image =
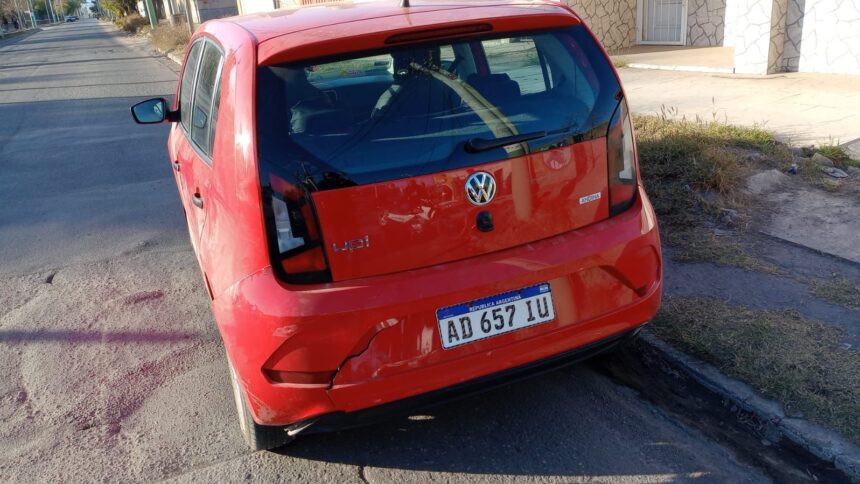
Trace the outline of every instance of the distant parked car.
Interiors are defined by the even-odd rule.
[[[138,124],[173,122],[167,146],[190,235],[226,351],[241,428],[249,446],[259,450],[284,444],[300,432],[348,427],[577,361],[632,337],[657,312],[662,294],[661,250],[655,214],[641,183],[629,107],[611,61],[581,19],[567,7],[551,1],[453,2],[400,6],[395,2],[332,4],[205,22],[190,41],[172,107],[163,98],[149,99],[131,108]]]
[[[66,22],[74,22],[78,20],[79,20],[77,16],[69,16],[67,17],[66,18]]]

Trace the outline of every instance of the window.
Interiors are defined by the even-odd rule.
[[[216,84],[214,99],[213,98],[212,107],[210,119],[208,146],[207,152],[211,155],[213,152],[213,147],[215,139],[216,128],[220,99],[221,90],[220,75]]]
[[[391,57],[384,55],[380,55],[310,66],[306,69],[307,81],[318,87],[323,88],[332,82],[348,83],[351,78],[366,78],[370,76],[391,76]]]
[[[214,126],[217,115],[217,100],[221,97],[216,92],[216,82],[219,85],[222,56],[220,51],[212,42],[207,42],[200,63],[193,103],[191,128],[190,132],[192,141],[207,155],[211,155],[212,143],[214,136]]]
[[[293,180],[302,173],[301,183],[311,182],[318,189],[371,183],[475,165],[605,135],[605,127],[618,104],[619,85],[608,59],[583,26],[519,35],[513,37],[439,42],[393,47],[361,56],[259,67],[257,79],[257,138],[261,167]],[[473,140],[486,141],[518,135],[545,133],[514,148],[510,145],[474,150]]]
[[[182,127],[188,132],[191,126],[191,108],[193,92],[193,87],[198,67],[198,63],[203,46],[203,42],[198,42],[193,45],[187,58],[180,86],[180,115]]]

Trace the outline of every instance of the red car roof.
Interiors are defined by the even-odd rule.
[[[311,54],[322,55],[343,51],[343,39],[360,37],[388,32],[389,34],[468,22],[510,23],[514,18],[531,20],[522,25],[521,29],[535,28],[539,24],[549,26],[577,23],[579,19],[560,3],[544,0],[457,1],[443,0],[438,1],[412,0],[409,8],[401,7],[399,0],[340,2],[306,6],[229,18],[221,20],[241,26],[254,37],[259,46],[259,63],[263,64],[305,57]],[[340,48],[331,47],[327,53],[325,45],[340,41]],[[293,52],[289,55],[283,55],[288,50]]]
[[[411,14],[467,8],[479,8],[497,12],[493,17],[504,16],[508,11],[505,7],[522,7],[549,6],[560,7],[560,3],[546,0],[520,0],[474,1],[464,0],[456,1],[444,0],[440,1],[414,0],[409,8],[401,7],[399,0],[381,0],[377,1],[353,1],[335,2],[297,7],[224,19],[239,25],[249,31],[261,43],[276,37],[300,31],[370,19],[389,17],[407,16]]]

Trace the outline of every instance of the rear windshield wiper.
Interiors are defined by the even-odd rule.
[[[547,131],[538,131],[530,133],[520,134],[499,138],[492,139],[476,138],[472,138],[465,143],[465,148],[467,152],[476,153],[485,151],[509,145],[533,140],[547,136]]]

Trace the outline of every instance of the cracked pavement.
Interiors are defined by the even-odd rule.
[[[578,365],[437,408],[432,412],[353,431],[304,437],[278,452],[249,452],[241,439],[231,394],[225,358],[186,229],[166,153],[167,126],[141,127],[133,125],[128,108],[135,101],[174,92],[175,66],[152,53],[144,40],[125,37],[108,24],[83,20],[0,42],[0,303],[0,482],[115,482],[167,480],[181,482],[388,482],[463,481],[664,482],[668,481],[757,482],[768,480],[727,449],[688,427],[588,365]]]

